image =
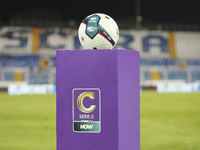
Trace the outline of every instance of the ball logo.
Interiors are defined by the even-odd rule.
[[[86,35],[92,39],[99,33],[98,28],[98,24],[100,20],[100,17],[97,15],[93,15],[90,17],[85,19],[84,21],[86,24],[86,32],[85,30]]]
[[[80,111],[84,113],[90,113],[94,111],[96,107],[96,105],[92,105],[88,108],[87,108],[83,105],[83,101],[85,97],[89,97],[91,99],[95,99],[94,94],[95,93],[89,92],[85,92],[83,93],[82,93],[78,96],[77,101],[77,105]]]
[[[99,133],[101,129],[101,110],[100,89],[96,88],[76,88],[72,90],[73,104],[73,131],[76,132],[86,132]]]

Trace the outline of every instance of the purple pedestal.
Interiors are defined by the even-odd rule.
[[[140,150],[140,97],[139,74],[139,52],[136,51],[124,50],[62,50],[56,52],[56,69],[57,77],[56,75],[57,87],[57,150],[86,150],[90,149],[95,150]]]

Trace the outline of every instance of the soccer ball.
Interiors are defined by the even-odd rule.
[[[119,37],[119,30],[118,26],[114,20],[109,16],[105,14],[101,13],[96,13],[91,15],[90,15],[84,19],[81,23],[79,27],[78,34],[79,39],[82,46],[86,49],[111,49],[115,47],[118,41]]]

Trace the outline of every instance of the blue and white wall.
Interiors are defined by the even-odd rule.
[[[139,31],[133,30],[120,30],[120,37],[116,48],[121,49],[137,50],[141,52],[141,57],[164,58],[183,58],[200,59],[200,32],[179,32],[155,31],[151,31],[143,30]],[[77,35],[77,31],[64,28],[65,29],[55,28],[49,28],[13,27],[2,27],[0,30],[0,53],[9,53],[13,54],[17,53],[30,54],[50,54],[55,55],[55,51],[59,49],[82,49]]]

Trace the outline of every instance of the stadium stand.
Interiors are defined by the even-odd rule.
[[[0,57],[0,63],[1,67],[38,67],[39,63],[39,56],[37,55],[38,56],[34,55],[24,55],[16,56],[10,55],[12,56],[8,56]]]
[[[27,27],[14,27],[7,26],[0,28],[0,82],[16,82],[25,81],[30,84],[56,84],[56,50],[65,50],[82,49],[77,36],[77,30],[68,29],[55,27],[56,28],[48,27],[43,28]],[[172,81],[181,80],[187,82],[200,82],[200,54],[199,50],[200,32],[198,32],[166,31],[126,30],[120,30],[120,38],[116,48],[120,49],[139,50],[140,52],[140,81],[142,84],[148,81],[157,81],[168,80]]]

